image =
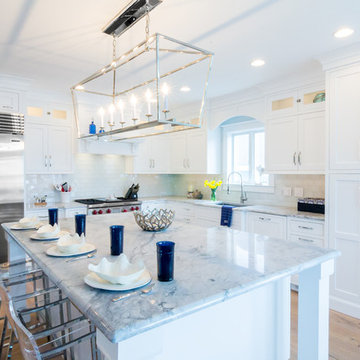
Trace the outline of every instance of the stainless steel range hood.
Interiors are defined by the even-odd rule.
[[[125,31],[132,26],[137,22],[144,16],[164,0],[133,0],[124,8],[103,28],[103,32],[109,35],[119,36]]]
[[[24,116],[23,114],[13,113],[12,114],[8,113],[1,113],[0,111],[0,134],[24,135]]]

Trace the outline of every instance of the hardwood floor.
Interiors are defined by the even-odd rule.
[[[356,319],[331,310],[330,313],[330,354],[329,359],[334,360],[360,360],[360,319]],[[297,360],[297,300],[298,300],[296,292],[292,292],[292,303],[291,326],[291,360]],[[15,344],[12,358],[15,360],[23,360],[17,344]],[[0,325],[2,329],[2,321]]]
[[[330,330],[329,353],[329,359],[334,360],[360,360],[360,319],[356,319],[338,312],[330,310]],[[297,311],[298,297],[296,292],[292,292],[291,332],[291,360],[297,360],[297,317],[298,313]]]

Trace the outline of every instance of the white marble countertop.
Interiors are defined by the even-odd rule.
[[[48,205],[42,206],[37,206],[33,204],[35,203],[26,204],[25,209],[25,210],[30,211],[40,210],[52,208],[65,209],[82,208],[86,208],[86,205],[73,201],[67,203],[59,202],[50,202],[46,204]]]
[[[94,244],[98,249],[96,258],[67,263],[63,258],[54,258],[46,255],[45,250],[53,244],[29,240],[32,231],[13,231],[9,229],[10,224],[3,224],[4,228],[39,265],[54,283],[58,285],[63,291],[110,341],[118,342],[212,305],[242,294],[269,282],[298,272],[321,263],[338,255],[337,251],[310,246],[239,231],[224,227],[216,227],[206,228],[176,220],[166,231],[157,233],[144,232],[136,224],[132,214],[112,214],[102,217],[87,217],[87,242]],[[110,300],[119,293],[94,289],[85,284],[83,278],[88,272],[87,266],[89,262],[98,263],[103,256],[109,255],[110,249],[109,225],[125,224],[124,251],[131,261],[141,257],[156,282],[152,292],[146,295],[136,295],[115,303]],[[175,280],[167,283],[157,282],[156,257],[156,242],[161,240],[171,240],[175,242]],[[59,221],[62,229],[74,229],[74,219],[64,219]]]
[[[234,208],[233,211],[254,212],[259,212],[268,214],[293,217],[306,219],[313,220],[325,220],[325,215],[315,213],[298,211],[295,207],[288,207],[268,205],[257,205],[245,204],[245,206]],[[209,200],[190,199],[183,197],[153,197],[149,198],[143,198],[142,200],[146,205],[146,202],[161,201],[174,201],[188,203],[190,204],[211,207],[221,207],[222,200],[216,202]]]

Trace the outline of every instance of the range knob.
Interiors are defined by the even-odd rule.
[[[135,210],[139,210],[139,206],[137,206],[136,205]]]
[[[123,209],[122,212],[127,212],[128,210],[127,209]]]
[[[93,210],[92,213],[94,215],[96,215],[98,213],[97,210]]]
[[[99,210],[98,213],[99,214],[103,214],[103,210]]]
[[[108,214],[112,212],[111,209],[107,209],[106,212],[107,214],[108,212]]]
[[[133,207],[132,206],[130,210],[133,211],[136,209]]]

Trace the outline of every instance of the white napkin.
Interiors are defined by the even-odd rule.
[[[68,234],[61,236],[57,242],[57,248],[60,252],[65,253],[70,253],[75,252],[82,248],[85,243],[85,237],[83,233],[80,237],[76,232],[74,235]]]
[[[25,217],[19,220],[19,222],[18,222],[21,227],[25,228],[34,226],[39,223],[39,220],[37,216],[29,218]]]
[[[43,238],[47,238],[52,236],[56,236],[59,233],[60,229],[59,227],[55,222],[54,226],[53,226],[49,224],[41,226],[37,231],[37,233],[38,237]]]
[[[141,260],[133,264],[129,262],[127,256],[122,253],[117,258],[115,261],[109,261],[107,258],[103,258],[98,265],[90,264],[88,265],[88,269],[96,273],[100,277],[114,284],[129,284],[137,280],[145,270],[144,264]]]

